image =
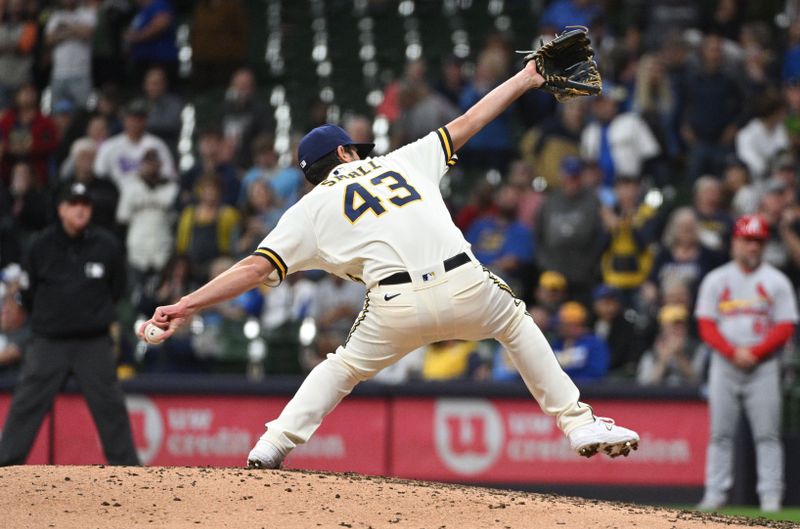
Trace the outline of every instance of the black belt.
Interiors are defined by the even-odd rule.
[[[382,286],[403,284],[411,282],[411,275],[407,272],[398,272],[387,277],[379,281],[378,285]],[[443,262],[445,273],[467,263],[472,259],[464,252],[462,253],[447,259]]]

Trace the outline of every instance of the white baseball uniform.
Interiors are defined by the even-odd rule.
[[[275,229],[264,239],[255,253],[269,260],[276,267],[269,279],[272,286],[278,285],[289,272],[319,268],[342,277],[364,282],[368,288],[364,306],[345,343],[312,371],[278,418],[268,423],[265,438],[285,454],[300,443],[308,441],[323,419],[356,385],[422,345],[441,340],[495,338],[505,345],[528,387],[546,414],[557,417],[558,426],[566,433],[594,420],[590,407],[579,402],[579,391],[559,366],[545,338],[505,283],[475,261],[463,236],[452,221],[439,190],[440,178],[455,161],[452,142],[445,127],[386,155],[342,164],[283,215]],[[378,284],[391,275],[407,272],[411,281],[400,284]],[[458,255],[461,264],[446,271],[444,261]]]
[[[782,497],[784,485],[783,478],[783,451],[780,434],[781,414],[781,392],[779,359],[776,354],[767,358],[750,371],[741,370],[718,352],[712,356],[709,378],[709,401],[711,428],[706,467],[706,497],[723,501],[733,482],[733,441],[740,412],[743,407],[752,428],[756,450],[758,484],[756,489],[761,497]],[[771,265],[764,263],[752,272],[745,272],[734,260],[708,273],[701,283],[695,313],[698,319],[714,320],[723,337],[734,347],[752,347],[762,342],[771,327],[777,323],[789,322],[797,323],[798,311],[793,287],[785,275]]]

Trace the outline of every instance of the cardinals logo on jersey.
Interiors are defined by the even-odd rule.
[[[753,297],[733,299],[730,287],[726,285],[719,297],[718,304],[719,312],[723,315],[746,314],[767,314],[772,303],[772,298],[761,283],[757,283]]]

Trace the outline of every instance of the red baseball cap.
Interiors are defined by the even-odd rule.
[[[769,228],[765,220],[761,215],[755,214],[750,214],[739,217],[734,225],[733,236],[738,237],[765,241],[769,238]]]

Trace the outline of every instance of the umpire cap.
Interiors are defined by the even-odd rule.
[[[749,214],[739,217],[734,225],[733,236],[738,237],[763,241],[768,239],[769,235],[769,228],[765,220],[761,215],[755,214]]]
[[[298,154],[299,164],[304,173],[307,173],[309,168],[316,162],[328,154],[336,150],[338,146],[354,146],[360,158],[363,159],[371,152],[374,147],[374,143],[355,143],[349,135],[341,128],[335,125],[330,124],[326,124],[315,128],[303,137],[300,142],[298,148]]]

